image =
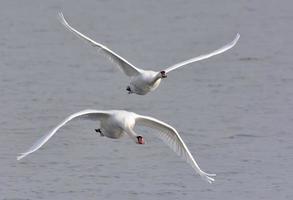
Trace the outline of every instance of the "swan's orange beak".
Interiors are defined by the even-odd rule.
[[[145,144],[144,138],[142,136],[138,136],[137,139],[137,143],[140,144]]]

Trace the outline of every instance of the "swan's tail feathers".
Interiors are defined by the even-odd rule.
[[[216,180],[213,178],[211,178],[216,176],[216,174],[209,174],[204,172],[203,171],[200,175],[202,179],[206,181],[211,184]]]

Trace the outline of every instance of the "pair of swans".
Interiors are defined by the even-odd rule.
[[[40,148],[63,126],[68,122],[76,118],[83,118],[98,121],[100,121],[100,128],[95,130],[102,136],[115,139],[121,138],[124,135],[128,135],[136,144],[145,144],[144,138],[133,130],[136,124],[153,128],[158,130],[157,136],[163,140],[170,148],[192,166],[195,171],[205,180],[210,183],[213,183],[215,174],[209,174],[200,169],[200,168],[184,142],[175,128],[166,123],[154,118],[122,110],[111,110],[107,111],[97,110],[85,110],[72,114],[54,128],[47,134],[41,138],[31,147],[25,152],[20,154],[16,159],[19,160],[34,152]],[[237,42],[240,37],[238,33],[233,41],[218,49],[210,53],[206,54],[178,63],[158,72],[154,71],[139,69],[123,58],[102,44],[98,43],[71,27],[65,19],[62,13],[59,13],[59,17],[62,24],[70,31],[79,37],[85,40],[95,47],[112,61],[117,64],[122,71],[128,76],[130,77],[130,83],[126,89],[130,95],[131,92],[140,95],[144,95],[151,91],[155,90],[159,85],[162,79],[166,78],[168,73],[176,69],[197,61],[203,60],[224,52],[232,48]]]

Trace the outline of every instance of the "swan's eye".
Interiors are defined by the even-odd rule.
[[[160,74],[161,72],[162,78],[166,78],[167,76],[165,71],[161,71]]]

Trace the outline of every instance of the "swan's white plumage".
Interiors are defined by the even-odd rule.
[[[78,112],[71,115],[64,120],[53,129],[47,134],[45,135],[36,142],[34,143],[32,147],[30,147],[26,152],[19,154],[21,155],[17,157],[17,160],[19,160],[34,152],[43,146],[58,130],[68,122],[73,119],[79,117],[84,117],[86,116],[90,119],[96,120],[104,118],[110,115],[109,114],[107,111],[89,110],[84,110],[79,112]],[[87,116],[88,115],[89,115],[91,116]]]
[[[188,163],[192,166],[195,171],[205,180],[210,183],[211,183],[215,180],[209,176],[215,176],[215,174],[208,174],[201,170],[187,147],[177,131],[171,126],[161,121],[151,117],[139,115],[131,112],[115,110],[111,111],[89,110],[85,110],[73,114],[68,117],[59,124],[47,134],[41,138],[31,147],[28,150],[16,158],[19,160],[34,152],[43,146],[58,130],[68,122],[76,118],[81,117],[86,119],[97,120],[101,120],[101,127],[102,131],[107,131],[110,133],[116,134],[116,130],[127,133],[132,139],[136,140],[138,135],[133,131],[135,124],[147,126],[155,129],[159,130],[157,136],[163,140],[168,146]],[[114,137],[106,132],[105,136],[113,138],[120,138],[120,134]]]
[[[130,76],[134,76],[139,74],[140,69],[137,68],[128,61],[111,50],[105,46],[95,41],[83,34],[72,27],[71,27],[65,19],[62,13],[59,13],[60,22],[70,31],[72,32],[79,37],[87,41],[93,45],[95,47],[99,48],[99,52],[103,53],[107,58],[114,63],[116,63],[121,70],[127,75]]]
[[[194,62],[206,59],[211,57],[222,53],[232,48],[236,44],[240,37],[240,35],[238,32],[236,36],[234,39],[234,40],[220,48],[210,53],[198,56],[187,60],[176,64],[169,67],[165,69],[166,74],[167,73],[174,70],[178,68]]]
[[[95,47],[99,48],[99,52],[101,52],[111,61],[117,64],[118,66],[126,75],[131,77],[130,85],[126,88],[134,89],[128,92],[131,93],[135,93],[140,95],[144,95],[151,91],[155,90],[159,86],[160,82],[156,80],[164,78],[159,72],[163,71],[167,73],[174,70],[178,68],[194,62],[206,59],[224,52],[233,47],[237,42],[241,35],[237,34],[235,39],[231,42],[221,48],[214,51],[208,54],[202,55],[176,64],[171,66],[164,70],[157,71],[145,70],[138,68],[131,64],[131,63],[114,52],[107,47],[91,39],[74,28],[68,24],[64,17],[62,13],[59,13],[59,17],[61,22],[68,30],[72,32],[80,38],[85,40]],[[149,79],[150,71],[154,75]]]
[[[209,176],[215,176],[215,174],[208,174],[201,170],[197,163],[179,134],[173,127],[161,121],[151,117],[143,116],[139,115],[136,119],[136,124],[140,125],[139,124],[159,130],[158,135],[163,141],[166,144],[179,156],[181,157],[194,168],[194,169],[202,178],[210,183],[215,180]]]

